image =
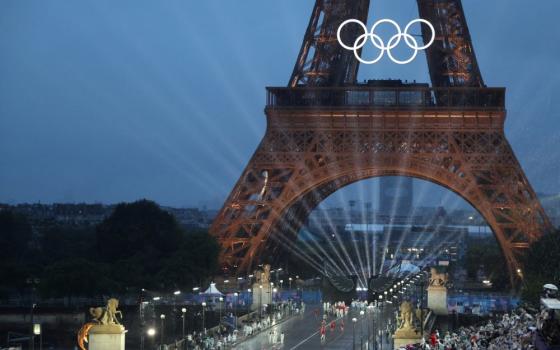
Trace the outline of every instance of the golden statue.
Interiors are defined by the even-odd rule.
[[[88,341],[88,335],[92,327],[97,326],[108,326],[112,328],[112,332],[120,332],[125,330],[117,318],[118,314],[122,319],[122,312],[118,310],[119,300],[112,298],[107,300],[107,305],[104,307],[89,308],[89,312],[93,319],[89,322],[83,325],[78,332],[77,339],[78,345],[81,350],[86,350],[85,345]]]
[[[261,269],[255,271],[254,274],[256,277],[256,282],[257,284],[268,285],[268,284],[270,280],[270,265],[267,264],[263,266],[262,270],[259,270]]]
[[[412,304],[408,301],[403,301],[400,306],[399,310],[400,310],[399,314],[398,323],[398,329],[409,330],[414,330],[414,312]]]
[[[118,320],[116,316],[118,313],[122,319],[122,312],[118,310],[117,311],[119,302],[117,299],[112,298],[107,301],[106,307],[102,307],[90,308],[89,311],[92,317],[94,322],[101,325],[114,324],[120,325],[121,324]]]
[[[447,283],[448,277],[447,273],[443,273],[439,271],[436,267],[432,267],[430,273],[431,271],[431,275],[429,281],[429,286],[440,287],[444,287]]]

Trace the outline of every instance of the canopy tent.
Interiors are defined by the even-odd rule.
[[[222,293],[216,288],[215,283],[211,283],[208,289],[202,293],[200,295],[212,297],[213,296],[223,296],[224,294]]]
[[[199,297],[204,301],[208,303],[213,307],[218,306],[216,305],[221,306],[223,299],[224,294],[219,291],[216,287],[215,283],[211,283],[208,289],[202,293],[200,293]]]

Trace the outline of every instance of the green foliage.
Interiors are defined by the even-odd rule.
[[[95,296],[110,293],[116,288],[115,282],[107,277],[110,270],[108,266],[83,259],[69,259],[56,262],[46,268],[43,274],[43,278],[39,288],[42,294],[48,297],[56,297]]]
[[[95,239],[94,230],[90,228],[82,228],[68,227],[57,225],[45,227],[42,233],[40,241],[42,253],[42,257],[41,262],[45,264],[50,264],[59,261],[87,257],[92,255],[94,251]]]
[[[0,211],[0,263],[22,262],[21,261],[27,250],[29,242],[32,236],[32,229],[25,217],[16,214],[10,211]]]
[[[219,246],[216,240],[203,231],[189,233],[186,235],[180,248],[173,254],[167,258],[164,262],[160,277],[162,281],[168,288],[173,288],[183,286],[192,286],[200,284],[201,280],[214,273],[218,267],[217,257],[219,253]]]
[[[555,231],[540,238],[537,242],[533,243],[525,257],[523,273],[525,278],[522,293],[522,297],[525,302],[535,305],[539,302],[539,296],[542,291],[542,286],[547,283],[551,283],[558,284],[560,277],[560,231]]]
[[[465,265],[467,272],[468,278],[475,278],[479,269],[483,270],[496,289],[503,289],[508,288],[510,284],[507,264],[502,252],[494,237],[486,239],[471,239],[468,243],[468,248],[465,257]]]
[[[156,203],[146,200],[142,200],[132,203],[123,203],[118,205],[110,216],[97,227],[97,250],[103,260],[109,262],[116,262],[123,259],[127,259],[136,254],[148,254],[150,258],[161,258],[175,251],[182,241],[182,231],[174,217],[160,208]]]
[[[41,227],[37,248],[29,247],[32,236],[31,227],[25,218],[8,212],[0,212],[0,298],[8,296],[10,292],[30,287],[29,280],[39,281],[39,291],[46,297],[94,296],[145,289],[168,291],[175,289],[188,289],[212,275],[217,269],[219,245],[206,231],[187,232],[180,227],[174,216],[163,210],[154,202],[142,200],[137,202],[119,204],[111,215],[95,228],[77,228],[53,224]]]
[[[25,258],[29,250],[29,244],[32,237],[32,229],[25,217],[14,213],[10,211],[0,211],[0,297],[7,297],[11,288],[21,292],[27,286],[27,282],[32,272],[31,266],[27,264]]]

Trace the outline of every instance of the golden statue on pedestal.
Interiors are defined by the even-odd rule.
[[[85,345],[88,341],[88,335],[93,327],[103,328],[102,332],[113,333],[120,333],[124,331],[124,328],[116,316],[119,315],[122,319],[122,312],[118,310],[119,301],[115,298],[107,299],[107,305],[104,307],[89,308],[89,312],[93,319],[89,322],[83,325],[78,332],[77,337],[78,345],[81,350],[86,350]]]

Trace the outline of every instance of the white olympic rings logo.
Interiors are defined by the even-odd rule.
[[[411,62],[416,58],[418,51],[426,49],[432,45],[435,40],[435,30],[432,24],[428,21],[424,19],[415,19],[408,23],[403,32],[398,24],[394,21],[390,19],[382,19],[376,22],[369,31],[364,23],[355,19],[350,19],[343,22],[339,27],[337,33],[337,37],[338,41],[342,47],[353,52],[357,60],[364,64],[376,64],[383,56],[386,51],[388,56],[394,63],[403,65]],[[414,23],[424,23],[430,28],[432,35],[429,43],[423,46],[419,46],[416,40],[408,31]],[[340,36],[342,28],[346,25],[351,23],[356,23],[364,30],[364,34],[358,36],[354,43],[354,46],[349,46],[343,43]],[[374,59],[370,61],[365,60],[361,58],[358,51],[366,44],[368,37],[375,47],[381,50],[380,54]],[[390,51],[399,45],[402,38],[408,47],[415,51],[410,58],[406,60],[400,60],[395,58]],[[388,23],[392,25],[397,29],[397,33],[391,37],[386,45],[382,38],[375,33],[376,28],[382,23]]]

